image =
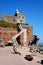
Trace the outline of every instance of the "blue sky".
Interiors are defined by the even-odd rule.
[[[40,39],[39,43],[40,42],[43,42],[43,0],[0,0],[0,14],[9,15],[10,16],[14,15],[16,9],[17,9],[22,13],[26,14],[26,22],[31,25],[33,26],[33,34],[37,35]]]

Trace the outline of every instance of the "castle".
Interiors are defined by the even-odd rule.
[[[18,24],[21,24],[21,31],[22,29],[22,28],[27,30],[26,33],[23,34],[23,33],[19,35],[16,39],[17,39],[18,44],[23,44],[23,41],[26,41],[26,44],[29,44],[33,39],[33,30],[32,26],[31,26],[27,24],[26,23],[26,18],[25,14],[18,13],[20,12],[17,10],[16,11],[14,16],[10,16],[0,15],[0,18],[2,18],[2,20],[10,23],[16,24],[18,27]],[[2,39],[2,42],[1,40],[0,45],[2,43],[7,44],[5,43],[10,43],[10,41],[11,41],[13,36],[14,36],[20,32],[20,29],[18,28],[10,28],[0,27],[0,39]],[[24,30],[24,32],[25,32],[25,31]],[[23,35],[24,35],[24,36],[23,37]]]
[[[3,18],[1,19],[7,22],[14,23],[16,24],[19,23],[26,23],[26,18],[25,14],[18,13],[20,12],[17,10],[16,11],[14,16],[10,16],[0,15],[0,18]]]

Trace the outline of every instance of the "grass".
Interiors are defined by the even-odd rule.
[[[17,28],[17,25],[15,24],[4,21],[0,21],[0,26],[3,27],[8,28],[6,27],[13,28]]]

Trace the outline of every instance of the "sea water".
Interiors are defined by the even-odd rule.
[[[43,46],[43,43],[38,43],[38,46]]]

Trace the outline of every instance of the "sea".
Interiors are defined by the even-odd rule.
[[[38,46],[42,46],[43,48],[43,43],[38,43]]]

